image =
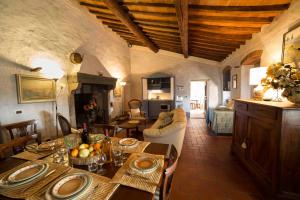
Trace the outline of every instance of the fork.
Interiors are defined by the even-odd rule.
[[[87,198],[89,200],[91,199],[95,192],[98,188],[100,185],[101,184],[97,184],[93,189],[92,191]]]

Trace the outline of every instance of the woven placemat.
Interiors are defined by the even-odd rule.
[[[44,157],[48,156],[54,152],[52,151],[45,151],[37,152],[26,151],[22,152],[18,154],[11,156],[14,158],[22,159],[25,160],[34,161]]]
[[[10,188],[0,188],[0,194],[4,196],[6,196],[12,198],[24,199],[30,197],[52,181],[57,178],[61,175],[68,172],[69,169],[70,171],[70,167],[67,167],[51,163],[48,163],[49,164],[49,168],[45,175],[49,172],[55,169],[55,172],[51,174],[45,178],[41,177],[38,179],[32,184],[28,184],[21,186]],[[17,170],[28,165],[32,164],[33,162],[27,162],[22,164],[17,167],[10,170],[1,174],[0,175],[1,180],[3,177],[7,176]],[[46,162],[39,160],[34,162],[35,163],[46,163]]]
[[[164,161],[164,156],[162,155],[157,155],[145,153],[134,153],[130,155],[130,156],[124,164],[118,171],[114,176],[112,179],[112,183],[117,183],[128,186],[138,189],[146,191],[154,194],[157,187],[160,181],[160,179],[163,173]],[[148,173],[141,173],[133,172],[129,166],[132,161],[137,158],[142,156],[154,158],[158,160],[158,167],[154,172]],[[132,175],[127,174],[129,171]]]
[[[76,200],[108,200],[117,189],[119,185],[120,184],[117,184],[111,183],[111,179],[83,170],[73,168],[69,173],[75,173],[79,172],[91,175],[93,179],[92,183],[88,190],[81,196],[77,197]],[[44,200],[45,198],[45,193],[49,187],[53,186],[52,185],[48,185],[50,186],[44,188],[37,193],[26,199],[29,200]],[[94,191],[94,189],[99,183],[99,187]]]
[[[142,153],[150,143],[151,142],[139,141],[138,141],[136,145],[128,147],[124,147],[124,152],[127,153]],[[113,137],[111,138],[112,142],[117,142],[122,138]]]

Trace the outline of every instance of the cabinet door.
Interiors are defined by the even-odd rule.
[[[276,148],[276,129],[274,124],[265,122],[264,120],[260,119],[249,118],[248,130],[249,132],[249,141],[247,153],[248,162],[251,167],[252,171],[263,181],[268,184],[271,184],[273,180],[274,172],[276,166],[275,163],[278,151],[278,148]]]
[[[234,132],[233,137],[233,142],[232,147],[235,152],[240,158],[244,159],[245,155],[245,151],[247,147],[246,138],[247,140],[247,134],[248,128],[247,130],[248,120],[248,116],[240,112],[236,111],[235,114]]]

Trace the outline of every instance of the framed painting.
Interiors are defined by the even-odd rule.
[[[44,102],[55,101],[56,93],[56,84],[55,80],[52,79],[48,79],[43,77],[26,75],[17,74],[16,77],[17,83],[18,101],[20,104],[25,103]]]
[[[286,33],[284,34],[283,39],[283,46],[282,61],[284,64],[291,63],[297,63],[299,67],[300,63],[300,24],[299,24],[295,26]]]
[[[237,74],[236,74],[232,76],[232,88],[235,89],[237,88]]]

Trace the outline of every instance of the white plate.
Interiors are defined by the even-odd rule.
[[[26,180],[30,179],[42,173],[46,166],[41,164],[33,164],[24,167],[20,169],[19,169],[8,176],[7,180],[12,183],[15,183],[22,182]]]
[[[88,175],[81,173],[77,173],[69,175],[68,175],[64,177],[57,182],[56,182],[52,188],[51,192],[54,198],[63,199],[72,197],[75,195],[77,195],[85,190],[85,189],[90,183],[90,181]]]
[[[119,139],[119,144],[125,146],[132,146],[136,144],[138,140],[134,138],[124,138],[120,140]]]
[[[22,186],[30,183],[36,180],[38,180],[38,178],[46,174],[49,168],[49,165],[47,164],[43,164],[44,168],[41,173],[35,176],[32,176],[32,177],[21,182],[9,182],[7,179],[10,174],[6,176],[3,177],[0,181],[0,188],[11,188],[22,187]]]
[[[156,170],[158,166],[158,161],[156,159],[149,157],[139,157],[131,162],[130,167],[132,169],[136,171],[138,171],[144,173],[148,173],[152,172]]]

